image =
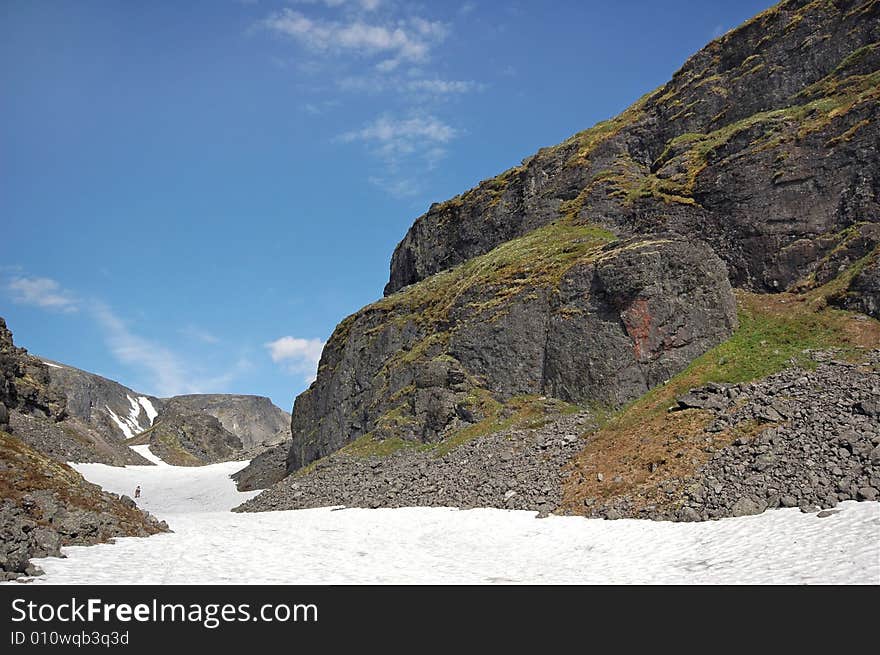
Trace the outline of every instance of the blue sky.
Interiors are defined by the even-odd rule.
[[[391,253],[413,220],[435,201],[446,199],[617,112],[669,79],[686,58],[714,38],[771,5],[770,1],[672,0],[605,2],[405,2],[401,0],[237,0],[128,2],[47,2],[20,0],[0,5],[0,218],[0,309],[19,343],[35,353],[110,377],[145,393],[235,392],[268,395],[285,410],[310,381],[322,343],[343,317],[381,296]]]

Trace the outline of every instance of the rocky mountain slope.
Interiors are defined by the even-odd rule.
[[[496,403],[521,394],[548,394],[567,401],[620,405],[682,370],[689,361],[730,335],[737,322],[726,278],[738,286],[769,292],[822,285],[823,270],[833,276],[856,263],[862,267],[831,302],[870,310],[878,231],[876,124],[880,28],[880,11],[874,2],[784,2],[698,52],[663,88],[647,95],[620,116],[573,137],[453,200],[435,205],[414,224],[393,255],[387,297],[341,322],[324,350],[316,382],[294,404],[289,470],[294,470],[366,434],[433,442],[486,417]]]
[[[142,459],[121,443],[102,439],[91,433],[78,433],[69,421],[67,397],[51,384],[47,365],[15,345],[4,320],[0,317],[0,580],[37,572],[27,562],[32,557],[60,554],[60,545],[90,544],[106,541],[116,536],[144,536],[167,530],[167,526],[137,509],[133,501],[104,492],[97,486],[87,482],[63,461],[82,456],[109,463]],[[133,457],[127,459],[123,451],[129,451]]]
[[[89,545],[108,541],[120,536],[145,536],[168,531],[167,525],[137,508],[133,500],[103,491],[99,486],[90,483],[67,465],[46,456],[8,433],[0,431],[0,580],[38,574],[40,570],[28,562],[32,557],[61,556],[60,547],[68,545]]]
[[[564,218],[599,224],[621,236],[666,229],[705,240],[727,264],[733,285],[759,291],[784,291],[808,275],[845,243],[860,222],[877,222],[880,166],[877,117],[880,71],[880,8],[872,0],[786,0],[711,43],[689,59],[667,84],[641,98],[622,114],[529,157],[523,163],[449,201],[436,204],[416,221],[393,254],[386,295],[482,254],[507,241]],[[873,248],[868,243],[850,255],[858,260]]]
[[[149,445],[151,452],[169,464],[179,466],[197,466],[235,459],[242,450],[242,443],[239,438],[224,428],[218,419],[206,413],[188,411],[173,402],[167,402],[161,416],[152,427],[133,438],[127,441],[128,445]]]
[[[250,395],[218,394],[195,394],[173,397],[168,401],[191,412],[207,414],[217,419],[226,430],[240,439],[243,448],[250,449],[276,445],[290,439],[290,414],[275,406],[269,398]]]
[[[320,490],[298,478],[315,476],[359,490],[360,468],[346,463],[348,450],[413,459],[412,451],[456,448],[511,428],[503,419],[516,413],[516,404],[550,397],[578,405],[598,422],[569,466],[560,508],[590,514],[584,499],[620,511],[610,496],[599,501],[578,480],[577,468],[596,457],[616,466],[631,460],[648,473],[612,474],[612,496],[651,495],[671,477],[692,479],[705,457],[694,455],[673,474],[674,434],[696,439],[705,426],[697,416],[671,416],[651,404],[689,381],[747,383],[807,363],[803,352],[828,347],[845,361],[866,362],[880,341],[876,320],[831,308],[836,307],[878,317],[878,254],[880,250],[880,164],[877,117],[880,82],[880,5],[872,0],[786,0],[716,40],[689,59],[667,84],[643,97],[621,114],[527,158],[523,163],[449,201],[437,203],[416,220],[393,254],[386,297],[340,322],[323,351],[316,382],[295,400],[287,471],[298,472],[295,491],[286,477],[264,496],[276,508],[308,506],[307,488],[320,499],[386,504],[387,487],[370,483],[371,493]],[[259,497],[249,507],[267,509]],[[462,498],[481,497],[472,487]]]
[[[132,444],[150,443],[179,464],[195,465],[230,459],[245,459],[289,438],[290,415],[272,404],[268,398],[257,396],[222,394],[187,395],[168,398],[159,398],[140,393],[112,380],[57,362],[45,359],[40,361],[48,376],[50,392],[67,398],[63,425],[71,431],[110,444],[116,456],[107,462],[89,451],[66,449],[72,453],[66,461],[101,461],[105,463],[148,463],[127,447]],[[43,452],[58,440],[58,436],[43,440]]]

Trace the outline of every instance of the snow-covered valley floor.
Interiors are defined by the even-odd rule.
[[[700,523],[678,523],[625,520],[612,521],[556,516],[538,520],[532,512],[492,509],[414,508],[369,510],[332,508],[247,514],[228,511],[257,492],[239,493],[228,476],[246,464],[239,462],[200,467],[73,465],[88,479],[113,492],[131,495],[138,484],[143,490],[138,504],[169,523],[175,533],[143,538],[119,538],[115,544],[63,548],[67,557],[33,560],[46,572],[33,584],[136,584],[293,583],[297,584],[526,583],[731,583],[880,583],[880,502],[842,503],[838,513],[822,518],[793,509],[773,510],[760,515]]]

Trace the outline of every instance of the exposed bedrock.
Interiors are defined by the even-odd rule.
[[[580,238],[582,251],[570,258],[566,239],[558,253],[548,233],[528,240],[515,241],[446,275],[437,277],[371,305],[342,321],[325,348],[315,383],[295,401],[292,424],[293,440],[287,467],[293,471],[364,435],[433,443],[485,418],[496,404],[521,395],[549,395],[569,402],[617,405],[634,398],[686,367],[691,360],[730,335],[737,324],[735,301],[723,262],[704,244],[663,236],[606,243],[600,238]]]

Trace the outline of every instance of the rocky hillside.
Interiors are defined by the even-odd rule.
[[[804,364],[802,350],[830,348],[846,361],[864,361],[878,342],[877,322],[832,307],[879,317],[880,167],[877,120],[880,79],[880,4],[873,0],[787,0],[713,42],[689,59],[667,84],[645,95],[620,115],[528,157],[521,164],[448,201],[435,204],[414,223],[393,254],[385,298],[342,320],[324,349],[315,383],[295,400],[287,470],[356,489],[373,478],[344,458],[350,449],[418,460],[411,450],[450,450],[509,428],[518,403],[548,398],[576,404],[600,425],[572,461],[584,467],[591,456],[612,462],[639,462],[659,485],[674,475],[663,463],[674,457],[667,430],[695,436],[705,427],[694,416],[670,417],[649,403],[694,379],[694,366],[710,357],[713,364],[700,369],[702,382],[746,383]],[[593,506],[623,511],[611,499],[595,495],[571,470],[561,497],[564,510],[590,513]],[[272,487],[275,508],[309,505],[307,480],[292,493],[288,478]],[[370,482],[371,493],[312,491],[324,500],[355,499],[357,503],[389,503]],[[612,474],[612,497],[622,497],[645,480],[639,475]],[[695,455],[677,472],[690,480],[705,459]],[[461,498],[482,497],[472,489]],[[250,506],[267,509],[258,498]]]
[[[275,406],[269,398],[250,395],[216,394],[195,394],[174,397],[169,400],[179,407],[195,413],[203,413],[215,417],[226,430],[240,439],[243,448],[249,449],[273,446],[290,439],[290,414]]]
[[[56,364],[49,364],[31,355],[24,349],[14,345],[12,335],[4,320],[0,318],[0,420],[0,429],[12,430],[17,437],[39,451],[61,461],[97,462],[114,465],[135,464],[148,464],[148,462],[122,443],[111,428],[99,429],[79,414],[81,405],[77,397],[69,398],[62,387],[55,383],[51,373],[62,370]]]
[[[325,347],[316,382],[294,404],[289,470],[294,470],[366,434],[423,441],[437,441],[492,413],[494,405],[519,394],[546,394],[572,402],[618,405],[634,398],[683,369],[689,361],[729,335],[735,325],[732,295],[721,282],[765,292],[815,288],[857,265],[831,302],[871,312],[874,308],[880,183],[876,123],[880,30],[880,8],[872,1],[784,2],[714,42],[692,57],[668,84],[641,99],[621,115],[540,152],[518,166],[449,201],[435,205],[414,224],[394,253],[386,298],[343,320]]]
[[[733,285],[759,291],[787,290],[817,269],[829,257],[859,259],[876,247],[877,233],[850,253],[846,244],[859,223],[877,222],[880,179],[877,112],[880,78],[880,6],[872,0],[789,0],[769,9],[737,29],[717,39],[689,59],[667,84],[640,99],[622,114],[529,157],[523,163],[449,201],[432,205],[414,224],[393,254],[387,295],[562,218],[599,224],[621,236],[642,234],[662,228],[705,240],[727,264]]]
[[[116,455],[109,460],[87,450],[67,448],[66,461],[97,461],[116,464],[130,463],[149,464],[128,448],[131,443],[152,443],[178,463],[186,462],[190,465],[240,458],[245,459],[289,438],[290,415],[274,405],[266,397],[228,394],[206,394],[158,398],[135,391],[113,380],[57,362],[35,359],[48,377],[49,390],[60,397],[67,397],[63,427],[70,432],[109,444]],[[53,433],[45,438],[39,447],[45,453],[62,437]],[[136,438],[147,432],[150,437]],[[153,430],[161,422],[162,430]]]
[[[113,495],[90,483],[68,466],[44,455],[8,433],[0,431],[0,580],[38,574],[39,570],[28,562],[31,557],[61,556],[60,547],[68,545],[88,545],[108,541],[121,536],[147,536],[169,530],[167,525],[137,508],[132,499]]]
[[[95,374],[49,360],[42,360],[48,367],[52,388],[67,397],[67,415],[101,434],[116,439],[133,437],[151,426],[163,404],[159,399],[139,393],[119,383]]]
[[[236,459],[242,450],[242,443],[239,438],[224,428],[218,419],[206,413],[189,411],[170,400],[164,407],[163,412],[152,427],[127,441],[128,446],[146,444],[150,446],[150,451],[167,463],[178,466],[197,466]]]
[[[145,536],[167,530],[167,526],[139,510],[131,499],[114,496],[87,482],[63,461],[74,459],[119,463],[142,459],[121,443],[103,439],[89,432],[77,432],[69,417],[67,397],[51,384],[47,365],[15,345],[4,320],[0,317],[0,579],[11,579],[23,574],[32,575],[39,572],[29,564],[29,558],[51,555],[59,556],[62,545],[99,543],[120,536]]]

